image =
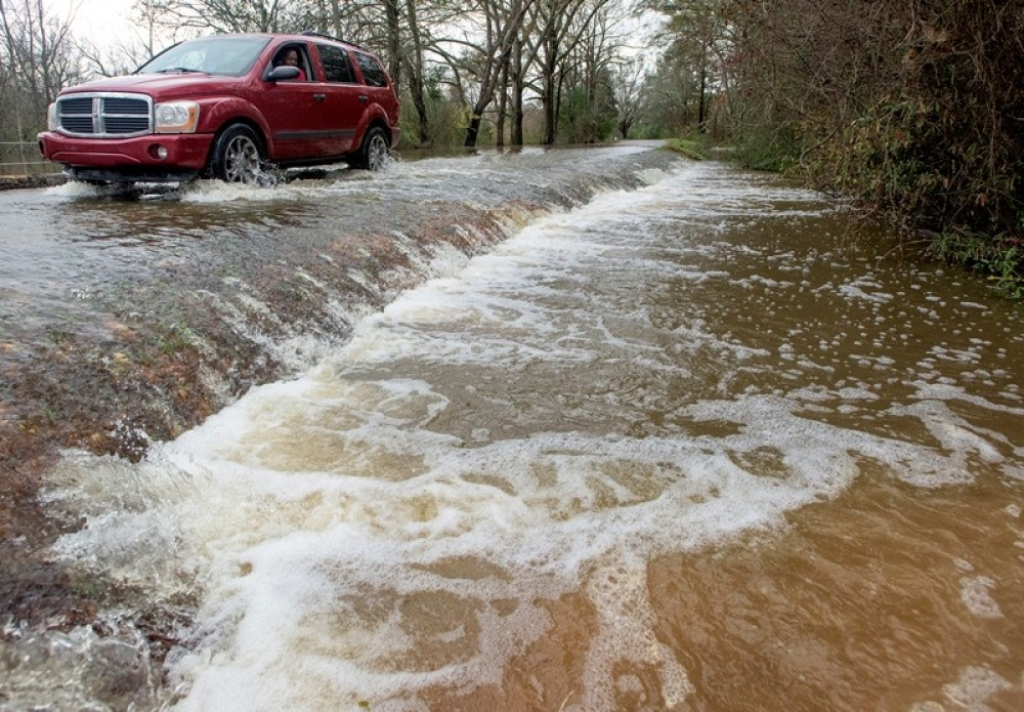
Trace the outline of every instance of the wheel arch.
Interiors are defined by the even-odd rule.
[[[389,148],[395,145],[395,137],[393,134],[391,125],[389,124],[387,115],[382,108],[377,104],[372,104],[364,113],[360,120],[356,136],[359,140],[353,149],[355,151],[360,149],[367,135],[373,128],[378,127],[382,129],[388,144]]]
[[[233,126],[238,125],[244,125],[252,129],[259,143],[265,158],[269,157],[272,148],[262,126],[256,121],[249,117],[242,115],[237,115],[224,120],[214,133],[213,139],[208,150],[206,162],[206,170],[209,170],[218,140],[223,133]]]
[[[384,118],[376,115],[369,123],[366,130],[367,132],[376,127],[378,127],[382,129],[387,140],[389,148],[394,145],[394,139],[391,128]]]

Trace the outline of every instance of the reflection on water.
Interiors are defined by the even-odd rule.
[[[199,586],[205,596],[189,644],[168,659],[177,709],[842,710],[1018,710],[1024,701],[1024,520],[1024,415],[1021,310],[940,269],[876,258],[870,233],[851,239],[850,216],[816,196],[712,163],[651,177],[647,189],[598,197],[590,206],[538,222],[495,250],[403,297],[360,324],[349,344],[303,378],[258,389],[113,483],[108,462],[70,459],[54,477],[55,495],[92,514],[89,528],[61,540],[53,556],[90,562],[163,598]],[[425,185],[408,178],[410,195]]]

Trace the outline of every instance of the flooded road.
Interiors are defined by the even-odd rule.
[[[381,311],[355,316],[345,342],[325,348],[301,375],[259,387],[171,442],[155,444],[141,463],[71,452],[48,477],[47,500],[86,518],[87,526],[60,538],[48,552],[54,560],[117,580],[172,608],[191,596],[198,608],[166,661],[166,686],[134,703],[180,710],[913,710],[1021,710],[1024,699],[1024,311],[943,268],[877,256],[883,235],[854,229],[853,215],[815,195],[714,162],[641,169],[642,187],[602,192],[587,203],[527,221],[485,254],[437,253],[427,283],[403,291]],[[0,709],[46,698],[48,666],[10,663],[18,681]],[[48,697],[53,709],[76,709],[99,698],[75,683]],[[88,662],[102,642],[81,630],[66,645]]]

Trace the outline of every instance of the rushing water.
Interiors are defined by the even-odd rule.
[[[485,255],[435,266],[444,273],[358,323],[351,340],[301,377],[259,388],[135,466],[72,454],[53,476],[53,498],[76,502],[90,525],[58,542],[52,555],[144,587],[156,601],[201,591],[197,620],[168,659],[167,704],[178,710],[903,710],[1024,709],[1024,311],[941,269],[878,256],[868,237],[854,240],[851,215],[812,194],[710,162],[648,177],[647,188],[603,194],[584,207],[536,221]]]

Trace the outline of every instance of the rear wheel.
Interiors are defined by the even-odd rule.
[[[374,126],[368,130],[358,153],[353,155],[350,162],[353,167],[375,171],[381,170],[386,164],[389,154],[389,143],[385,132],[380,126]]]
[[[210,171],[215,178],[228,182],[248,184],[255,184],[261,181],[263,158],[261,144],[257,135],[253,129],[243,124],[234,124],[221,133],[214,144],[211,156]]]

